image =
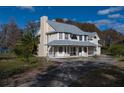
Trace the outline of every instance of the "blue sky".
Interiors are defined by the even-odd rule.
[[[118,6],[120,7],[108,6],[47,6],[41,7],[36,6],[38,7],[32,6],[21,6],[15,7],[17,6],[5,7],[6,6],[2,7],[1,5],[0,10],[0,24],[7,23],[12,17],[15,20],[18,25],[22,28],[25,26],[28,21],[39,21],[41,16],[48,16],[50,20],[53,19],[58,18],[69,19],[80,22],[84,22],[93,23],[99,28],[102,30],[109,28],[113,28],[119,31],[120,32],[124,33],[123,31],[124,29],[124,7]]]

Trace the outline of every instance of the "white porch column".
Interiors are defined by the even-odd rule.
[[[68,34],[68,39],[71,40],[70,34]]]
[[[65,56],[65,47],[63,45],[62,49],[63,47],[62,51],[63,49],[62,53],[62,56]]]
[[[87,58],[88,56],[88,46],[87,48]]]
[[[54,47],[52,47],[52,54],[54,57]]]
[[[84,56],[84,47],[82,47],[82,51],[81,55]]]
[[[66,46],[66,54],[68,57],[68,52],[67,47],[69,46]]]
[[[69,55],[71,55],[70,48],[70,46],[68,46],[69,48]]]
[[[76,56],[79,56],[79,47],[76,47]]]
[[[50,50],[51,46],[48,46],[47,49],[47,56],[51,55],[50,54]]]
[[[60,48],[56,47],[56,56],[60,55],[59,54],[59,49]]]

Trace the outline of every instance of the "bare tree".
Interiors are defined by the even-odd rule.
[[[21,37],[21,30],[20,29],[15,22],[16,21],[10,20],[8,24],[2,24],[1,27],[1,32],[0,43],[1,47],[6,48],[14,48],[17,42]]]

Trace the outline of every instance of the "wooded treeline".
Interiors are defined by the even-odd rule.
[[[16,44],[20,39],[21,41],[21,37],[22,38],[25,31],[33,30],[33,33],[34,35],[39,28],[39,24],[35,22],[32,21],[27,23],[23,29],[19,27],[15,21],[14,20],[10,20],[7,24],[1,24],[0,27],[0,48],[7,49],[14,49],[16,45]]]

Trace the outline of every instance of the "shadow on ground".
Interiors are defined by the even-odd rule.
[[[88,61],[89,62],[83,62],[80,61],[76,62],[66,62],[59,64],[61,65],[56,66],[52,66],[47,69],[44,73],[38,74],[36,81],[31,85],[29,86],[45,87],[115,87],[124,86],[124,70],[112,65],[104,63],[96,63]]]

